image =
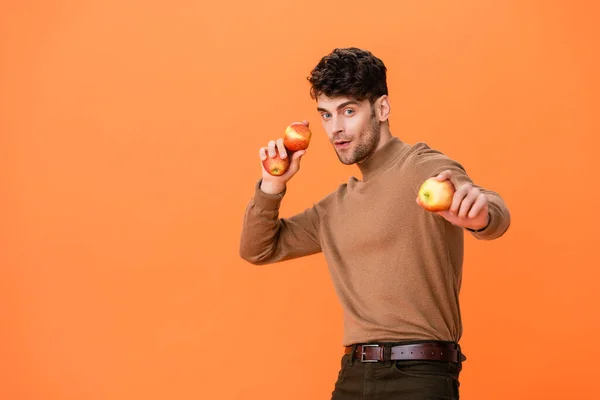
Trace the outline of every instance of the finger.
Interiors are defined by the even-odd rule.
[[[267,156],[267,148],[263,147],[259,149],[259,156],[262,161],[266,160]]]
[[[272,140],[268,142],[268,151],[269,157],[273,158],[274,157],[276,156],[276,149],[275,151],[276,144],[274,140]]]
[[[465,184],[457,189],[453,197],[453,200],[451,205],[449,209],[450,214],[456,215],[459,212],[460,206],[463,200],[468,193],[470,191],[471,187],[469,184]]]
[[[308,120],[302,120],[302,123],[308,127],[309,127],[309,123],[310,124]]]
[[[476,200],[480,193],[479,189],[472,187],[469,191],[461,203],[461,205],[458,214],[459,218],[466,218],[472,206]]]
[[[487,199],[484,193],[480,193],[468,214],[468,218],[473,218],[477,217],[487,203]]]
[[[280,157],[280,158],[285,159],[287,156],[287,152],[283,142],[283,139],[281,138],[276,141],[276,146],[278,150]]]
[[[452,174],[451,170],[445,170],[437,175],[437,179],[441,181],[447,180],[450,179],[450,178]]]

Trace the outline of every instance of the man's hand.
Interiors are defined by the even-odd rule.
[[[286,183],[297,173],[300,167],[300,160],[307,150],[300,150],[289,154],[283,143],[283,138],[269,141],[267,147],[260,148],[259,155],[261,161],[262,177],[261,190],[270,194],[277,194],[283,192],[286,186]],[[290,165],[287,171],[283,174],[279,176],[270,175],[262,163],[268,157],[275,157],[278,152],[280,158],[284,159],[289,156],[291,156]],[[309,126],[309,121],[303,121],[301,122],[307,126]]]
[[[456,188],[451,206],[448,210],[435,212],[453,224],[467,229],[478,230],[484,228],[489,224],[489,211],[488,200],[485,194],[469,183],[465,183]],[[452,171],[446,170],[439,174],[436,178],[441,181],[447,180],[451,180],[452,175]]]

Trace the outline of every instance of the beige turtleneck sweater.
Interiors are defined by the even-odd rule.
[[[459,296],[462,274],[464,229],[451,224],[440,216],[419,207],[415,201],[421,182],[449,168],[453,171],[452,183],[472,182],[460,164],[423,143],[409,145],[393,137],[364,163],[358,165],[363,177],[361,181],[354,177],[304,212],[288,217],[280,217],[279,208],[286,191],[279,194],[267,194],[260,191],[260,179],[245,212],[240,243],[240,256],[249,262],[258,265],[278,262],[322,252],[327,262],[333,284],[342,306],[344,323],[343,345],[375,341],[432,340],[460,341],[462,330]],[[491,220],[487,228],[480,232],[467,232],[478,239],[491,240],[504,234],[510,225],[510,214],[502,198],[495,192],[480,187],[488,197]]]

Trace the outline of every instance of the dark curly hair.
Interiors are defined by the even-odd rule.
[[[361,101],[367,99],[372,103],[379,97],[388,94],[386,78],[387,68],[381,60],[368,51],[353,47],[347,48],[336,48],[329,54],[323,57],[311,72],[307,79],[311,83],[310,98],[315,99],[322,94],[328,97],[346,96]]]

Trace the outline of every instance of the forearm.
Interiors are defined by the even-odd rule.
[[[260,181],[255,188],[255,194],[246,209],[241,235],[239,253],[244,260],[256,265],[268,264],[316,253],[321,250],[319,239],[319,222],[325,202],[321,202],[313,207],[308,209],[289,218],[279,218],[279,211],[280,205],[285,193],[285,189],[270,194],[264,191]]]
[[[285,188],[281,191],[271,187],[267,183],[259,182],[255,195],[248,204],[245,211],[240,241],[240,246],[239,250],[241,258],[253,264],[264,264],[269,262],[273,254],[276,247],[281,223],[279,219],[279,209],[281,201],[285,193]]]
[[[498,193],[475,184],[469,176],[464,168],[461,164],[438,151],[430,148],[424,144],[415,145],[416,150],[415,161],[415,187],[419,187],[424,180],[446,171],[450,171],[450,180],[455,188],[459,188],[464,185],[470,185],[477,188],[485,194],[487,200],[489,213],[489,224],[485,227],[481,228],[477,231],[469,230],[475,238],[483,240],[492,240],[500,237],[506,232],[510,225],[510,213],[503,199]]]

